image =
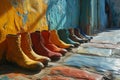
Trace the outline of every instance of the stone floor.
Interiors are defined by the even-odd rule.
[[[120,80],[120,29],[109,29],[111,30],[106,30],[96,35],[91,42],[80,45],[78,48],[74,48],[64,56],[58,61],[54,62],[50,62],[47,67],[46,67],[40,71],[35,72],[22,69],[19,67],[18,66],[9,64],[3,65],[0,66],[0,80]]]

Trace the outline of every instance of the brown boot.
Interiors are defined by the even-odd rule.
[[[83,38],[85,37],[81,35],[78,28],[74,28],[74,33],[77,37],[82,39],[86,42],[89,42],[89,40],[85,38]]]
[[[3,61],[5,58],[6,51],[7,49],[7,44],[5,39],[4,41],[0,43],[0,63],[3,63]]]
[[[50,60],[50,58],[36,54],[33,50],[31,46],[32,46],[31,37],[30,39],[30,34],[26,32],[27,33],[20,33],[21,37],[21,47],[23,51],[29,58],[33,60],[42,62],[45,66],[47,65]]]
[[[70,34],[69,37],[70,39],[76,42],[83,43],[84,43],[84,39],[83,41],[82,39],[77,37],[74,33],[74,29],[73,28],[69,28],[71,29],[68,29]]]
[[[35,61],[31,59],[26,55],[25,54],[22,50],[21,47],[21,36],[19,35],[9,35],[11,34],[7,35],[7,46],[8,48],[6,56],[7,61],[10,62],[15,63],[20,66],[27,69],[32,70],[39,70],[43,68],[44,66],[41,62]]]

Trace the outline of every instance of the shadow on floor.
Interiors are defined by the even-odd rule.
[[[12,73],[19,73],[29,75],[31,75],[41,72],[41,70],[34,71],[25,69],[20,67],[16,65],[10,64],[2,64],[0,67],[0,75],[2,75]]]

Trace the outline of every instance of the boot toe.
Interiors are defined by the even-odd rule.
[[[38,63],[31,64],[28,68],[31,70],[40,70],[44,68],[44,65],[40,62],[36,62]]]
[[[45,67],[46,66],[49,64],[47,63],[51,61],[51,59],[50,58],[46,58],[41,61]]]
[[[74,48],[74,44],[73,46],[71,43],[70,48]]]
[[[51,56],[50,58],[52,61],[56,61],[60,59],[62,57],[61,53],[56,53],[56,54]]]
[[[67,53],[67,50],[65,49],[61,49],[60,53],[61,53],[64,57],[65,53]]]
[[[85,41],[83,40],[79,40],[79,43],[85,43]]]
[[[75,44],[74,42],[74,46],[77,47],[80,45],[80,44],[76,42]]]

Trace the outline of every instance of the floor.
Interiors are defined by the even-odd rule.
[[[18,66],[9,64],[3,65],[0,66],[0,80],[104,80],[120,80],[120,33],[120,29],[110,29],[99,33],[95,36],[94,37],[89,43],[81,44],[78,48],[74,48],[70,51],[58,61],[54,62],[50,62],[47,67],[43,69],[40,71],[35,72],[22,69],[19,67]]]

